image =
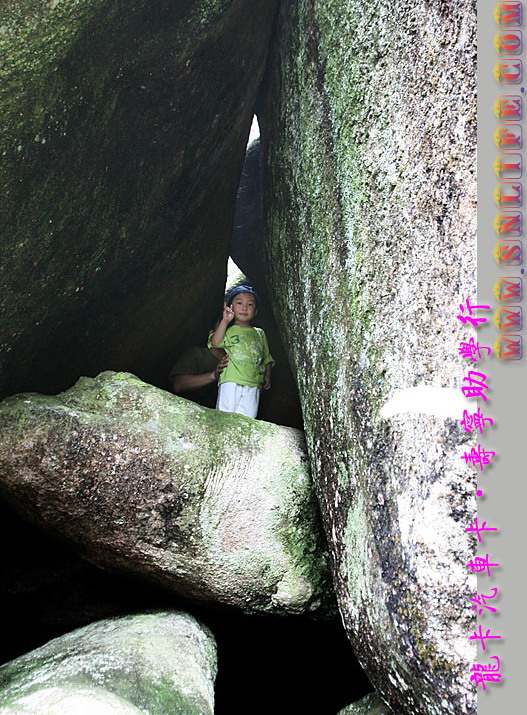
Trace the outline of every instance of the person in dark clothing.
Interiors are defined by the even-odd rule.
[[[176,394],[208,407],[215,408],[217,395],[217,385],[219,377],[228,364],[228,357],[223,349],[192,346],[186,349],[179,357],[169,373],[169,380],[173,390]],[[216,321],[212,333],[219,321]]]

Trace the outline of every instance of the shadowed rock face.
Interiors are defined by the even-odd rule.
[[[316,610],[329,594],[325,556],[301,431],[204,408],[148,385],[127,373],[104,373],[95,379],[82,378],[73,388],[56,397],[25,394],[6,399],[0,406],[0,491],[22,516],[70,542],[83,557],[100,566],[142,576],[188,597],[234,605],[247,610],[299,613]]]
[[[262,132],[264,205],[269,275],[274,308],[299,386],[308,446],[330,548],[341,612],[355,651],[373,683],[395,711],[418,715],[475,713],[475,692],[467,673],[477,654],[468,639],[475,626],[470,600],[476,580],[467,566],[474,551],[474,539],[464,532],[475,516],[475,471],[459,457],[475,443],[459,426],[462,410],[445,419],[438,407],[445,387],[460,391],[467,368],[456,347],[471,334],[455,317],[464,298],[475,300],[475,14],[471,3],[393,3],[383,0],[371,7],[352,0],[307,1],[283,4],[263,111],[259,115]],[[381,416],[381,408],[401,390],[422,386],[435,388],[417,405],[403,404],[388,420]]]
[[[0,247],[0,396],[23,390],[55,392],[72,384],[80,374],[95,374],[108,368],[132,370],[161,385],[184,342],[203,344],[213,313],[221,303],[236,192],[276,2],[272,0],[142,0],[125,4],[112,0],[20,0],[0,7],[0,154],[0,207],[3,235]]]
[[[0,709],[6,715],[40,713],[51,715],[86,712],[103,715],[134,715],[146,712],[155,715],[170,713],[185,715],[212,714],[214,710],[214,681],[216,674],[216,646],[210,631],[188,614],[173,612],[163,612],[104,620],[65,635],[28,654],[14,660],[0,668]]]

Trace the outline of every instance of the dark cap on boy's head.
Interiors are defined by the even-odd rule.
[[[254,298],[257,306],[259,305],[259,300],[258,296],[254,290],[251,286],[244,285],[240,285],[232,289],[229,293],[226,300],[226,305],[230,306],[235,296],[241,293],[247,293],[251,294]]]

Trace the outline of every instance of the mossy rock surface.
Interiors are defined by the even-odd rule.
[[[99,715],[138,715],[145,712],[151,715],[211,715],[214,711],[214,682],[217,670],[215,641],[209,630],[188,614],[176,612],[158,612],[111,619],[98,622],[55,639],[38,649],[16,659],[0,668],[0,712],[4,715],[62,715],[66,713],[90,712]]]
[[[133,0],[19,0],[0,4],[0,211],[3,229],[0,248],[0,396],[28,390],[53,393],[72,385],[79,375],[95,375],[105,369],[126,369],[162,386],[174,360],[185,344],[204,344],[210,323],[221,306],[236,194],[257,91],[264,68],[275,0]]]
[[[475,469],[461,458],[476,442],[459,424],[464,408],[443,412],[439,403],[459,395],[470,364],[459,356],[458,345],[473,335],[456,317],[465,298],[476,302],[476,200],[475,9],[472,2],[417,3],[383,0],[366,6],[355,0],[305,0],[282,5],[261,113],[264,208],[269,283],[276,315],[301,396],[307,444],[334,567],[334,580],[343,620],[355,650],[373,684],[395,711],[420,715],[462,715],[476,712],[475,689],[467,676],[477,653],[469,637],[476,626],[469,598],[476,590],[476,579],[467,566],[476,549],[474,535],[464,533],[475,517]]]
[[[100,566],[142,576],[188,597],[234,605],[249,611],[296,613],[316,610],[330,595],[325,545],[309,472],[303,434],[297,430],[203,407],[144,383],[129,373],[103,373],[97,379],[81,378],[73,388],[55,397],[23,393],[0,402],[0,491],[21,516],[70,542],[81,556]]]

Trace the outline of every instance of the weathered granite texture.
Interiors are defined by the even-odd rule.
[[[257,91],[265,61],[276,0],[135,0],[131,4],[112,0],[18,0],[0,5],[0,213],[3,221],[0,248],[0,396],[22,391],[56,392],[71,385],[82,374],[94,375],[105,369],[126,369],[162,386],[183,342],[203,344],[215,310],[221,303],[236,194]]]
[[[216,646],[211,632],[189,614],[174,612],[160,612],[116,618],[98,622],[55,639],[38,649],[16,659],[0,668],[0,714],[5,715],[63,715],[67,713],[91,713],[99,715],[138,715],[145,712],[151,715],[211,715],[214,711],[214,681],[216,674]]]
[[[205,408],[144,383],[130,374],[105,372],[95,379],[81,378],[73,388],[55,398],[28,393],[8,398],[0,404],[0,493],[25,518],[70,542],[85,559],[104,567],[142,576],[188,597],[233,605],[247,610],[297,613],[316,610],[330,593],[326,559],[302,433],[297,430]]]
[[[353,0],[283,2],[260,121],[264,169],[263,180],[269,275],[275,310],[301,394],[307,442],[333,561],[334,579],[343,619],[356,653],[373,683],[396,713],[459,715],[476,712],[475,691],[468,674],[477,652],[469,637],[476,625],[469,598],[475,591],[475,578],[468,567],[475,545],[474,535],[465,533],[475,514],[475,470],[461,458],[474,442],[459,425],[462,410],[446,418],[438,407],[442,397],[460,392],[467,370],[477,366],[459,357],[457,346],[474,334],[456,318],[461,301],[476,298],[475,125],[475,7],[473,2],[394,3],[384,0],[369,5]],[[386,419],[381,410],[400,390],[422,386],[434,388],[412,406],[407,399]]]

